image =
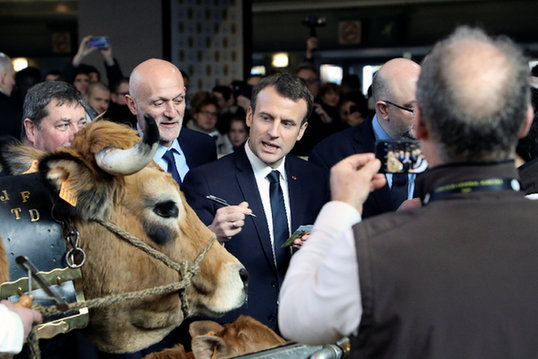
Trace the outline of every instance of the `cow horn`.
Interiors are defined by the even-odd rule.
[[[146,114],[144,117],[146,130],[143,137],[137,145],[129,149],[107,148],[103,149],[95,155],[97,166],[106,172],[115,175],[129,175],[138,172],[148,164],[153,158],[159,143],[159,131],[156,122],[150,115]]]

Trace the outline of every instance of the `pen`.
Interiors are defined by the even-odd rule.
[[[215,202],[221,204],[225,206],[230,206],[230,204],[225,200],[221,198],[217,197],[213,195],[207,195],[206,198]],[[251,216],[253,217],[255,217],[257,216],[252,213],[248,214],[246,214]]]

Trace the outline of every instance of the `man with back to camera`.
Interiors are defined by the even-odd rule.
[[[420,66],[411,60],[400,58],[395,58],[385,63],[378,71],[374,77],[372,87],[376,113],[372,119],[368,118],[360,124],[335,134],[324,140],[314,147],[308,160],[319,165],[329,171],[332,166],[345,157],[357,153],[374,152],[376,140],[414,140],[413,127],[413,106],[415,102],[415,94],[416,84],[420,71]],[[404,200],[412,198],[414,189],[415,174],[387,174],[387,185],[371,193],[363,206],[363,218],[368,217],[397,209]]]
[[[249,139],[233,153],[214,162],[190,171],[186,176],[183,188],[187,200],[203,222],[216,234],[218,241],[225,244],[226,249],[241,261],[249,273],[249,285],[248,302],[238,310],[227,313],[219,322],[232,322],[240,314],[250,315],[277,331],[278,293],[291,256],[291,248],[281,248],[284,241],[301,225],[311,224],[321,207],[328,199],[328,179],[320,168],[288,154],[297,141],[301,139],[306,128],[308,115],[312,107],[312,95],[301,80],[289,74],[278,74],[263,79],[254,87],[251,105],[248,110],[246,122],[251,131]],[[213,195],[228,201],[232,206],[223,206],[207,199],[206,195]]]
[[[518,191],[517,174],[513,161],[515,144],[529,129],[534,114],[530,105],[529,68],[521,50],[505,37],[490,38],[482,30],[460,27],[447,39],[438,43],[424,62],[417,86],[417,101],[415,109],[415,132],[431,168],[415,183],[424,207],[377,216],[359,223],[362,204],[371,190],[382,186],[385,181],[377,172],[380,166],[373,154],[358,154],[347,158],[333,167],[331,174],[332,201],[322,209],[310,238],[291,263],[281,294],[280,326],[283,334],[293,340],[308,343],[327,343],[351,334],[352,358],[530,358],[536,356],[538,329],[538,284],[536,277],[538,259],[537,224],[535,219],[538,203],[527,199]],[[309,300],[296,300],[300,296]]]
[[[159,59],[149,59],[136,66],[131,74],[129,82],[129,88],[130,94],[125,95],[127,104],[131,112],[137,116],[139,128],[143,131],[144,115],[149,114],[154,118],[159,128],[160,140],[159,147],[154,157],[154,161],[162,168],[170,173],[180,185],[187,172],[191,169],[205,163],[216,160],[216,146],[214,140],[209,136],[186,128],[182,128],[183,118],[185,110],[185,99],[186,89],[184,85],[182,74],[176,66],[167,61]]]

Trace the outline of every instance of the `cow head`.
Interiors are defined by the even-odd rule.
[[[80,245],[87,254],[87,260],[82,268],[84,293],[88,299],[164,285],[182,280],[180,275],[157,260],[116,237],[91,219],[95,218],[113,223],[179,263],[187,260],[192,261],[207,245],[213,235],[187,204],[175,181],[151,160],[157,145],[158,133],[154,120],[145,121],[150,134],[141,142],[135,130],[107,121],[94,122],[78,133],[69,148],[61,148],[50,154],[45,154],[21,145],[6,143],[0,145],[0,163],[11,174],[19,174],[26,170],[34,159],[39,159],[39,170],[55,195],[63,188],[77,201],[74,207],[59,198],[55,197],[56,207],[62,215],[72,219],[80,233]],[[87,335],[103,351],[116,353],[136,351],[159,341],[183,321],[186,315],[202,314],[214,316],[239,307],[245,301],[247,273],[243,266],[219,244],[214,244],[202,262],[200,271],[185,292],[188,303],[188,313],[183,313],[179,293],[143,298],[91,310]]]
[[[193,352],[196,359],[208,359],[213,358],[215,351],[218,358],[224,358],[233,357],[248,353],[252,353],[274,347],[286,343],[285,340],[278,335],[272,330],[252,317],[241,315],[234,322],[221,325],[213,321],[197,321],[190,324],[189,331],[193,339],[191,343]]]

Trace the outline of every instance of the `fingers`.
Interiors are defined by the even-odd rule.
[[[358,154],[347,157],[335,165],[331,170],[330,180],[331,182],[331,191],[333,200],[345,202],[353,206],[360,212],[362,212],[362,205],[367,198],[370,192],[385,185],[386,180],[383,174],[378,173],[381,165],[380,161],[376,159],[374,153],[367,153],[363,154]]]
[[[230,206],[219,208],[211,225],[207,226],[216,234],[219,241],[226,241],[235,235],[240,232],[245,223],[245,216],[252,213],[247,202],[243,202],[236,206]]]

